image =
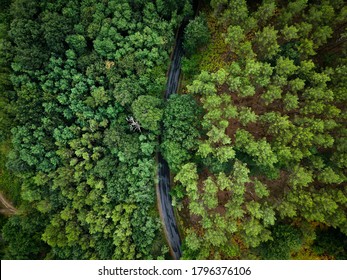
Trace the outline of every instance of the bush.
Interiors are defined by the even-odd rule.
[[[184,38],[183,47],[185,52],[187,56],[189,56],[195,53],[198,47],[200,47],[207,44],[210,38],[210,34],[209,31],[205,17],[201,16],[199,16],[189,22],[186,27],[184,33]]]
[[[301,247],[302,243],[302,235],[299,229],[296,228],[289,225],[278,225],[273,228],[272,233],[273,241],[269,241],[261,244],[258,248],[260,255],[262,259],[273,260],[281,260],[290,259],[291,253],[298,251]]]
[[[315,253],[322,256],[327,255],[334,258],[334,259],[345,260],[347,259],[347,240],[345,236],[339,229],[329,228],[325,230],[318,229],[316,233],[317,235],[316,239],[312,247]]]

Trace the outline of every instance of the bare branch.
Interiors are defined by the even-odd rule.
[[[130,126],[131,131],[132,130],[141,132],[141,127],[139,123],[140,122],[135,121],[133,117],[131,116],[129,117],[126,118],[126,119]]]

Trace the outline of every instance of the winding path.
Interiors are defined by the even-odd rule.
[[[158,178],[159,180],[157,188],[157,193],[159,209],[159,212],[164,225],[164,230],[170,249],[170,251],[174,259],[180,259],[181,255],[181,242],[176,221],[173,210],[171,198],[169,194],[170,188],[170,172],[168,164],[159,152],[157,156],[158,160]],[[167,100],[172,93],[177,93],[179,83],[181,60],[183,54],[182,43],[182,37],[184,26],[183,23],[177,33],[176,44],[172,56],[171,64],[169,69],[166,89],[164,99]],[[161,143],[161,138],[158,139]]]
[[[16,214],[17,210],[3,195],[0,191],[0,203],[2,207],[1,206],[0,212],[1,214],[10,215]]]

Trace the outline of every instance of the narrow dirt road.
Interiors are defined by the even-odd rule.
[[[7,200],[1,192],[0,193],[0,213],[2,214],[9,215],[13,215],[17,213],[17,209]]]

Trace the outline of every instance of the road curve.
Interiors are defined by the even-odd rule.
[[[16,214],[17,210],[3,195],[0,191],[0,206],[2,205],[4,207],[0,207],[0,211],[1,214],[10,215]]]
[[[174,259],[180,259],[181,255],[181,242],[176,221],[173,210],[171,198],[169,194],[170,188],[170,172],[168,164],[159,151],[157,156],[158,160],[158,180],[157,195],[160,215],[164,225],[164,229],[168,244],[170,248],[170,251]],[[171,94],[176,94],[178,88],[180,73],[181,59],[183,54],[182,43],[184,25],[183,23],[178,31],[175,46],[172,56],[171,63],[168,74],[167,84],[165,92],[164,99],[167,100]],[[161,138],[158,139],[161,143]]]

